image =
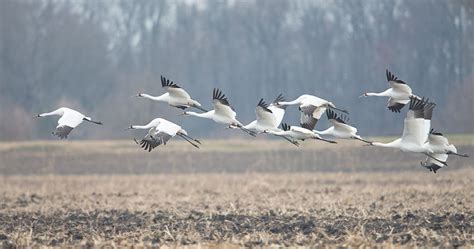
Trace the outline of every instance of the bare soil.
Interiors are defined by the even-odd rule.
[[[360,247],[415,246],[474,247],[473,233],[474,217],[474,170],[470,167],[434,175],[424,171],[394,172],[348,172],[254,173],[130,175],[77,175],[3,176],[0,180],[0,244],[4,246],[121,246],[140,245],[144,246],[181,245],[208,247],[268,246],[272,245],[289,246],[327,246]]]

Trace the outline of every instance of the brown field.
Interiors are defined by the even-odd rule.
[[[0,143],[0,246],[77,246],[182,245],[202,247],[279,246],[337,246],[356,247],[419,246],[474,247],[474,171],[472,159],[450,158],[449,167],[432,174],[419,166],[420,156],[403,154],[395,151],[363,147],[359,143],[343,142],[338,146],[306,143],[301,149],[276,141],[213,141],[199,151],[185,148],[190,154],[176,158],[174,154],[184,151],[179,148],[180,142],[172,143],[162,150],[150,153],[138,150],[133,143],[121,141],[95,142],[66,142]],[[474,154],[472,140],[458,141],[464,153]]]

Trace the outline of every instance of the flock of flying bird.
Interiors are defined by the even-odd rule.
[[[165,77],[161,76],[161,84],[166,93],[156,96],[140,93],[135,96],[153,100],[167,103],[171,106],[185,110],[192,107],[203,112],[184,111],[182,115],[186,115],[209,119],[233,129],[239,129],[251,136],[264,133],[280,137],[297,146],[299,141],[314,139],[330,143],[337,143],[322,137],[328,135],[336,138],[360,140],[368,145],[401,149],[404,152],[421,153],[427,156],[425,161],[420,164],[435,173],[442,167],[447,165],[447,159],[450,154],[468,158],[468,155],[458,153],[456,147],[449,143],[448,139],[431,128],[431,120],[435,104],[427,99],[418,97],[412,93],[412,89],[386,69],[386,75],[390,88],[380,93],[364,93],[361,97],[375,96],[388,97],[387,108],[393,112],[399,113],[405,105],[409,106],[404,123],[404,129],[401,137],[389,143],[384,143],[369,141],[357,134],[357,128],[348,124],[347,111],[337,107],[331,102],[315,96],[305,94],[292,101],[286,101],[281,93],[270,105],[260,98],[255,110],[257,119],[244,126],[236,117],[236,113],[225,96],[220,89],[214,88],[212,103],[214,109],[209,111],[205,109],[182,88]],[[149,131],[141,140],[134,139],[136,143],[149,152],[161,144],[166,144],[173,136],[178,136],[185,140],[195,147],[199,149],[200,141],[188,135],[187,131],[180,126],[163,118],[155,118],[145,125],[132,125],[127,129],[144,129]],[[103,123],[95,121],[79,112],[69,108],[62,107],[52,112],[39,114],[36,117],[56,115],[61,116],[58,121],[58,125],[53,134],[63,139],[67,137],[71,131],[84,121],[90,122],[101,125]],[[286,124],[282,122],[286,109],[289,105],[298,105],[301,113],[300,126]],[[326,113],[326,115],[332,126],[322,131],[315,130],[316,123]]]

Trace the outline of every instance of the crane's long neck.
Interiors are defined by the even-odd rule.
[[[369,96],[374,96],[389,97],[390,95],[391,89],[388,89],[382,92],[376,93],[367,93],[364,95]]]
[[[57,109],[57,110],[51,112],[39,114],[38,116],[40,117],[44,117],[49,116],[58,115],[60,116],[64,114],[64,113],[61,109]]]
[[[146,125],[135,125],[131,126],[131,128],[136,129],[149,129],[154,126],[153,121],[152,121]]]
[[[288,135],[286,131],[278,130],[279,131],[271,130],[266,130],[265,132],[273,135],[280,136],[284,136]]]
[[[371,145],[379,147],[396,148],[400,148],[401,146],[401,138],[400,138],[388,143],[372,142]]]
[[[287,101],[278,102],[278,105],[290,105],[301,104],[302,100],[302,99],[301,95],[300,97],[292,101],[285,102]]]
[[[312,131],[315,132],[316,134],[323,135],[332,135],[333,133],[334,127],[331,127],[327,129],[322,131],[314,130]]]
[[[163,94],[159,96],[153,96],[146,94],[140,94],[140,96],[146,98],[156,101],[162,101],[166,102],[168,99],[168,95],[170,94],[166,93],[164,94]]]
[[[212,111],[207,112],[203,113],[198,113],[190,111],[186,111],[184,114],[188,115],[193,116],[204,118],[211,119],[213,118],[214,112]]]

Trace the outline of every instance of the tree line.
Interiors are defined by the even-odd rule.
[[[219,86],[228,97],[243,124],[255,119],[254,108],[260,97],[270,101],[280,93],[292,100],[304,92],[325,98],[350,111],[350,122],[359,128],[362,135],[379,135],[398,134],[402,131],[404,114],[393,114],[385,108],[386,101],[379,99],[359,99],[358,96],[367,91],[382,91],[388,87],[385,77],[386,67],[409,84],[417,95],[428,97],[437,103],[433,120],[433,127],[444,132],[474,133],[474,120],[472,116],[474,84],[474,3],[468,0],[441,1],[437,0],[412,1],[408,0],[326,1],[249,0],[245,1],[203,1],[107,0],[103,1],[3,0],[0,4],[0,140],[48,139],[56,120],[40,121],[33,119],[34,114],[66,106],[80,110],[104,122],[104,129],[85,129],[75,134],[79,138],[127,138],[122,129],[133,123],[144,123],[159,115],[181,124],[198,136],[211,137],[240,136],[238,132],[231,132],[209,122],[178,116],[179,112],[162,104],[130,97],[140,91],[155,95],[163,93],[159,79],[163,75],[175,81],[206,107],[210,109],[212,88]],[[300,117],[297,109],[289,107],[285,121],[296,124]],[[318,128],[325,126],[326,122],[320,122]]]

